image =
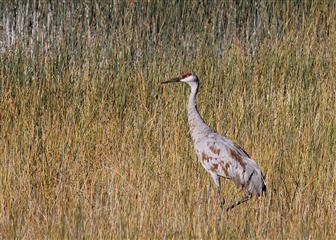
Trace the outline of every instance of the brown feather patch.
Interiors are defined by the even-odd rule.
[[[216,172],[218,168],[218,164],[214,164],[212,165],[210,170],[213,172]]]
[[[224,165],[224,162],[220,162],[220,164],[225,176],[228,176],[228,169],[230,165],[227,163]]]
[[[244,170],[245,168],[245,166],[246,164],[243,159],[235,150],[231,149],[230,148],[230,153],[231,157],[237,161],[243,168]]]
[[[209,161],[210,159],[210,157],[206,154],[203,152],[202,153],[202,160],[205,161]]]
[[[211,146],[209,147],[211,151],[215,154],[219,155],[220,151],[220,149],[215,147],[216,146]]]

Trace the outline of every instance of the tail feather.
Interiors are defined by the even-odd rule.
[[[261,196],[265,191],[266,193],[266,187],[263,175],[259,169],[259,171],[255,170],[252,173],[246,186],[249,192],[256,195],[257,196]]]

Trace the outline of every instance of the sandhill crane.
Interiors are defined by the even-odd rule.
[[[208,126],[201,117],[197,109],[196,100],[196,96],[198,92],[199,82],[198,77],[194,74],[187,72],[188,73],[183,73],[179,76],[170,80],[162,82],[162,84],[178,82],[187,83],[191,88],[188,105],[188,120],[191,136],[198,159],[206,170],[211,176],[216,186],[219,197],[219,203],[223,208],[225,201],[220,192],[221,188],[220,181],[220,177],[226,178],[234,181],[237,186],[245,189],[246,193],[242,198],[235,202],[226,209],[227,211],[242,203],[247,201],[251,198],[253,194],[258,197],[262,195],[266,190],[263,174],[255,161],[239,146],[227,138],[220,135]]]

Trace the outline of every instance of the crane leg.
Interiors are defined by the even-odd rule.
[[[225,200],[223,196],[222,197],[219,189],[217,190],[219,198],[219,203],[220,207],[222,207],[223,209],[225,202]]]
[[[249,200],[252,196],[253,195],[249,192],[247,192],[244,197],[240,199],[233,204],[229,206],[226,210],[227,211],[228,211],[237,206]]]
[[[211,174],[212,177],[217,189],[217,192],[219,200],[218,202],[219,202],[220,207],[223,207],[225,203],[225,200],[223,196],[221,196],[221,190],[220,179],[218,175],[216,174]]]

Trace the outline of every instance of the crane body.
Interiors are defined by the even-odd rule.
[[[240,199],[225,209],[229,210],[238,205],[249,200],[253,194],[259,197],[266,191],[266,187],[263,174],[255,161],[239,146],[229,139],[220,135],[206,124],[200,115],[197,108],[196,102],[196,98],[198,91],[199,81],[197,76],[188,72],[182,74],[178,77],[164,82],[162,83],[182,82],[187,83],[191,88],[188,104],[188,121],[191,137],[193,142],[197,157],[206,171],[210,174],[217,189],[220,205],[224,206],[225,201],[220,192],[221,188],[220,179],[224,178],[232,180],[237,186],[245,189],[246,193],[243,198]]]

